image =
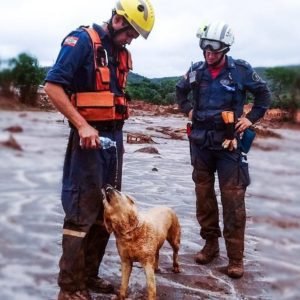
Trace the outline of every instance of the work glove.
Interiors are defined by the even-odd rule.
[[[234,112],[232,111],[223,111],[222,114],[222,118],[225,124],[226,131],[224,143],[223,141],[222,146],[224,149],[228,149],[230,151],[237,149],[237,141],[235,137],[234,136],[235,131],[234,116]]]

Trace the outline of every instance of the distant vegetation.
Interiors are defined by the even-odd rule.
[[[129,75],[127,87],[126,89],[132,99],[137,99],[146,101],[155,104],[159,104],[166,105],[175,103],[175,86],[179,78],[175,77],[169,78],[149,79],[138,75],[131,72]]]
[[[37,59],[29,54],[23,53],[17,57],[8,60],[5,67],[0,63],[0,94],[8,96],[17,92],[20,101],[26,104],[35,105],[38,85],[42,84],[49,67],[40,67]],[[300,108],[300,66],[284,66],[286,67],[263,68],[256,68],[256,70],[263,79],[267,80],[273,96],[272,107],[286,109],[294,111]],[[128,82],[126,90],[132,99],[143,100],[155,104],[169,105],[175,103],[175,85],[181,77],[172,77],[156,78],[150,79],[131,72],[128,77]],[[253,101],[250,94],[247,102]]]
[[[29,105],[34,106],[36,105],[37,97],[37,90],[39,85],[43,80],[45,76],[45,70],[39,66],[38,61],[35,57],[25,53],[21,53],[18,57],[7,60],[7,66],[0,70],[0,93],[7,97],[17,95],[21,103]],[[1,67],[1,60],[0,65]]]
[[[288,66],[284,67],[264,68],[254,68],[263,79],[267,81],[272,93],[272,108],[279,108],[293,110],[300,108],[300,66]],[[180,77],[170,77],[149,79],[130,72],[127,89],[129,94],[131,95],[133,99],[138,99],[157,104],[171,104],[175,103],[175,86]],[[248,102],[252,102],[253,100],[250,94],[249,95]]]
[[[286,67],[277,67],[273,68],[266,69],[265,74],[268,79],[270,88],[272,92],[273,96],[273,106],[275,107],[287,109],[300,108],[300,67],[297,68],[293,67],[288,68]]]

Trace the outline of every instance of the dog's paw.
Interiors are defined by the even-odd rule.
[[[119,294],[117,295],[112,296],[111,300],[133,300],[130,298],[128,298],[122,295]]]
[[[175,266],[172,271],[175,273],[180,273],[180,270],[179,266]]]

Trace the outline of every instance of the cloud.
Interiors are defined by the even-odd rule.
[[[195,34],[201,21],[223,20],[231,25],[235,33],[235,42],[230,53],[233,57],[245,59],[255,66],[273,66],[291,64],[300,64],[298,47],[300,43],[300,36],[297,31],[300,27],[300,0],[276,0],[268,1],[254,0],[250,1],[230,0],[212,0],[207,3],[197,0],[178,1],[152,0],[155,9],[156,19],[155,26],[147,41],[140,38],[132,42],[129,48],[132,52],[134,63],[134,71],[148,77],[178,76],[186,72],[192,61],[202,60],[202,53],[198,46],[198,41]],[[82,1],[66,1],[10,0],[1,5],[0,32],[0,58],[4,59],[15,56],[21,52],[26,51],[37,57],[42,65],[51,65],[55,60],[59,50],[62,39],[71,31],[80,25],[100,24],[109,18],[114,1],[102,1],[98,0]]]

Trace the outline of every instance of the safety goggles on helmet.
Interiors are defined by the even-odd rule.
[[[200,39],[200,43],[199,44],[201,49],[205,51],[208,50],[212,52],[220,52],[229,47],[225,45],[225,44],[219,41],[204,39]]]

